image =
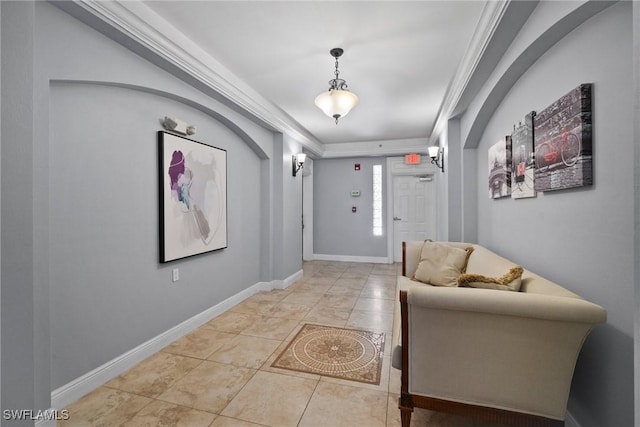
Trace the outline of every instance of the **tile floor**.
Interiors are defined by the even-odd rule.
[[[400,385],[400,372],[390,366],[391,335],[395,293],[395,279],[399,265],[389,265],[314,261],[303,264],[304,277],[286,289],[256,294],[145,360],[68,407],[70,419],[58,423],[59,427],[84,426],[124,426],[139,427],[176,426],[193,427],[262,426],[285,427],[359,426],[368,427],[401,426],[397,401]],[[272,368],[271,364],[304,323],[312,323],[387,332],[381,383],[377,386]],[[461,427],[490,426],[466,419],[417,409],[412,416],[412,426]]]

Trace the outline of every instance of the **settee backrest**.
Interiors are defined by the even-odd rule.
[[[509,269],[517,264],[499,255],[480,245],[460,242],[441,242],[457,247],[462,248],[473,247],[474,249],[469,258],[465,272],[491,277],[499,277],[507,273]],[[523,266],[524,270],[522,278],[521,292],[576,298],[580,298],[580,296],[559,285],[528,270]],[[411,278],[414,274],[418,265],[421,251],[424,241],[411,241],[404,244],[403,261],[403,275]]]
[[[425,241],[408,241],[403,243],[403,268],[402,275],[410,278],[414,275],[420,260],[420,255],[424,242]],[[441,243],[445,243],[452,246],[464,249],[473,245],[468,243],[458,242],[438,242]]]

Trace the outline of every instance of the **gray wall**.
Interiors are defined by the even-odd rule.
[[[300,270],[300,266],[302,261],[302,185],[303,177],[299,174],[295,177],[292,176],[292,156],[303,151],[301,145],[287,135],[284,135],[282,156],[283,162],[281,170],[283,178],[282,194],[285,198],[283,204],[284,208],[282,217],[283,223],[283,232],[282,234],[284,243],[283,250],[282,277],[286,277]]]
[[[287,277],[300,269],[302,258],[302,227],[301,223],[302,211],[302,176],[292,177],[292,155],[302,151],[300,144],[283,134],[276,134],[274,140],[274,156],[273,165],[278,172],[273,186],[278,190],[274,193],[274,202],[275,208],[273,218],[275,234],[273,257],[274,273],[279,277]]]
[[[623,2],[610,7],[584,23],[553,46],[522,75],[493,112],[481,137],[476,153],[477,176],[473,185],[477,198],[477,224],[478,242],[604,307],[608,313],[608,322],[596,328],[587,340],[577,363],[568,409],[581,426],[633,426],[633,276],[634,176],[633,152],[632,41],[631,3]],[[485,196],[488,179],[486,157],[488,148],[504,135],[531,110],[541,110],[579,84],[589,82],[594,83],[594,186],[581,189],[541,193],[536,198],[517,200],[510,199],[492,200]],[[547,7],[554,8],[558,6],[540,2],[536,15],[539,20]]]
[[[637,3],[633,5],[633,30],[634,73],[633,77],[634,81],[633,87],[634,99],[634,170],[635,217],[634,238],[634,259],[635,269],[634,273],[635,283],[635,305],[634,334],[634,360],[635,372],[634,376],[635,382],[634,404],[635,412],[635,425],[640,425],[640,214],[640,170],[640,57],[640,8]]]
[[[251,285],[260,281],[260,265],[243,261],[260,258],[260,245],[251,244],[260,233],[260,160],[233,132],[201,112],[171,100],[133,90],[113,87],[63,84],[53,86],[51,91],[52,123],[50,183],[51,199],[50,236],[51,270],[51,321],[53,373],[53,387],[56,388]],[[157,148],[154,131],[163,111],[197,124],[196,140],[228,150],[227,169],[228,249],[163,265],[158,264],[158,233]],[[180,268],[180,281],[171,283],[171,268]]]
[[[387,257],[386,202],[386,158],[363,158],[333,159],[314,160],[314,254],[371,257]],[[383,189],[383,236],[373,236],[373,182],[373,165],[382,165]],[[351,190],[361,190],[361,197],[351,197]],[[360,171],[355,171],[354,166],[358,162],[361,166]],[[352,214],[351,207],[356,206],[357,212]]]
[[[47,2],[2,2],[2,12],[2,200],[2,278],[2,341],[13,345],[2,345],[1,408],[49,408],[51,392],[190,318],[257,283],[282,281],[301,270],[301,229],[289,225],[301,210],[301,187],[290,176],[290,153],[300,151],[300,145],[289,138],[277,145],[278,135],[154,65],[152,55],[138,48],[137,54],[99,33]],[[193,139],[228,150],[228,249],[161,265],[158,261],[158,200],[156,132],[164,115],[175,116],[198,126]],[[171,268],[180,268],[180,281],[171,283]],[[276,212],[286,226],[276,227]],[[285,249],[273,257],[276,247]]]
[[[50,195],[50,267],[52,359],[52,389],[59,387],[261,280],[259,263],[246,263],[246,259],[260,259],[260,245],[255,244],[260,233],[260,159],[240,137],[210,115],[161,94],[148,93],[140,89],[153,87],[191,99],[198,99],[198,94],[130,52],[89,29],[50,5],[38,5],[42,32],[41,49],[50,58],[57,55],[73,63],[49,61],[46,70],[47,78],[67,78],[136,84],[130,87],[76,83],[53,83],[50,90],[51,124],[49,167],[50,181],[46,185]],[[158,240],[157,149],[155,134],[163,115],[172,115],[197,125],[195,139],[228,150],[228,249],[163,265],[158,264]],[[271,133],[254,130],[266,146],[271,145]],[[180,282],[171,283],[171,268],[180,268]],[[76,53],[71,59],[61,54],[59,45]]]
[[[2,7],[0,7],[0,65],[3,61],[2,60]],[[0,101],[0,153],[2,152],[2,101]],[[0,69],[0,100],[2,99],[2,77],[1,66]],[[2,330],[2,305],[0,302],[0,331]],[[0,272],[2,271],[2,256],[1,243],[0,246]],[[1,196],[0,199],[0,224],[2,224],[2,209]],[[0,301],[1,301],[2,289],[2,276],[0,273]],[[2,178],[2,173],[1,160],[0,162],[0,190],[1,188]],[[0,384],[0,408],[3,408],[2,403],[1,381]],[[1,340],[2,334],[0,333],[0,357],[1,359],[2,351]],[[0,362],[0,378],[2,378],[2,365]],[[2,232],[0,226],[0,243],[2,240]]]
[[[34,386],[49,388],[48,378],[37,378],[35,373],[36,343],[34,315],[36,311],[34,279],[34,233],[32,221],[34,211],[34,191],[33,180],[34,168],[32,163],[34,132],[33,59],[34,28],[33,4],[5,3],[0,4],[2,11],[2,94],[1,105],[2,125],[1,132],[3,140],[1,157],[2,233],[1,253],[2,257],[1,283],[2,347],[2,404],[10,408],[32,408],[38,398],[33,391]],[[12,384],[11,391],[3,385]],[[20,48],[27,54],[21,56]]]

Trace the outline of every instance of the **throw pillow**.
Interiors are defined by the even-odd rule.
[[[461,274],[457,280],[458,286],[491,289],[515,291],[519,291],[521,284],[521,280],[523,272],[523,268],[519,266],[511,268],[506,274],[499,278],[488,277],[477,274]]]
[[[412,279],[435,286],[448,286],[453,287],[457,286],[457,279],[463,271],[467,263],[468,258],[473,249],[471,247],[466,250],[440,243],[425,241],[420,254],[420,262]]]

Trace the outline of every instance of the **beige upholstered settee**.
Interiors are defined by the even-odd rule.
[[[436,287],[410,280],[418,265],[423,242],[403,242],[403,272],[398,278],[399,300],[395,309],[393,366],[401,370],[401,394],[399,402],[403,427],[408,427],[414,407],[468,416],[478,419],[519,426],[563,426],[574,367],[583,342],[593,327],[607,319],[605,310],[562,287],[524,269],[520,292],[462,287]],[[474,247],[466,265],[466,272],[495,277],[503,274],[515,264],[479,245],[459,243],[447,243],[460,248]]]

